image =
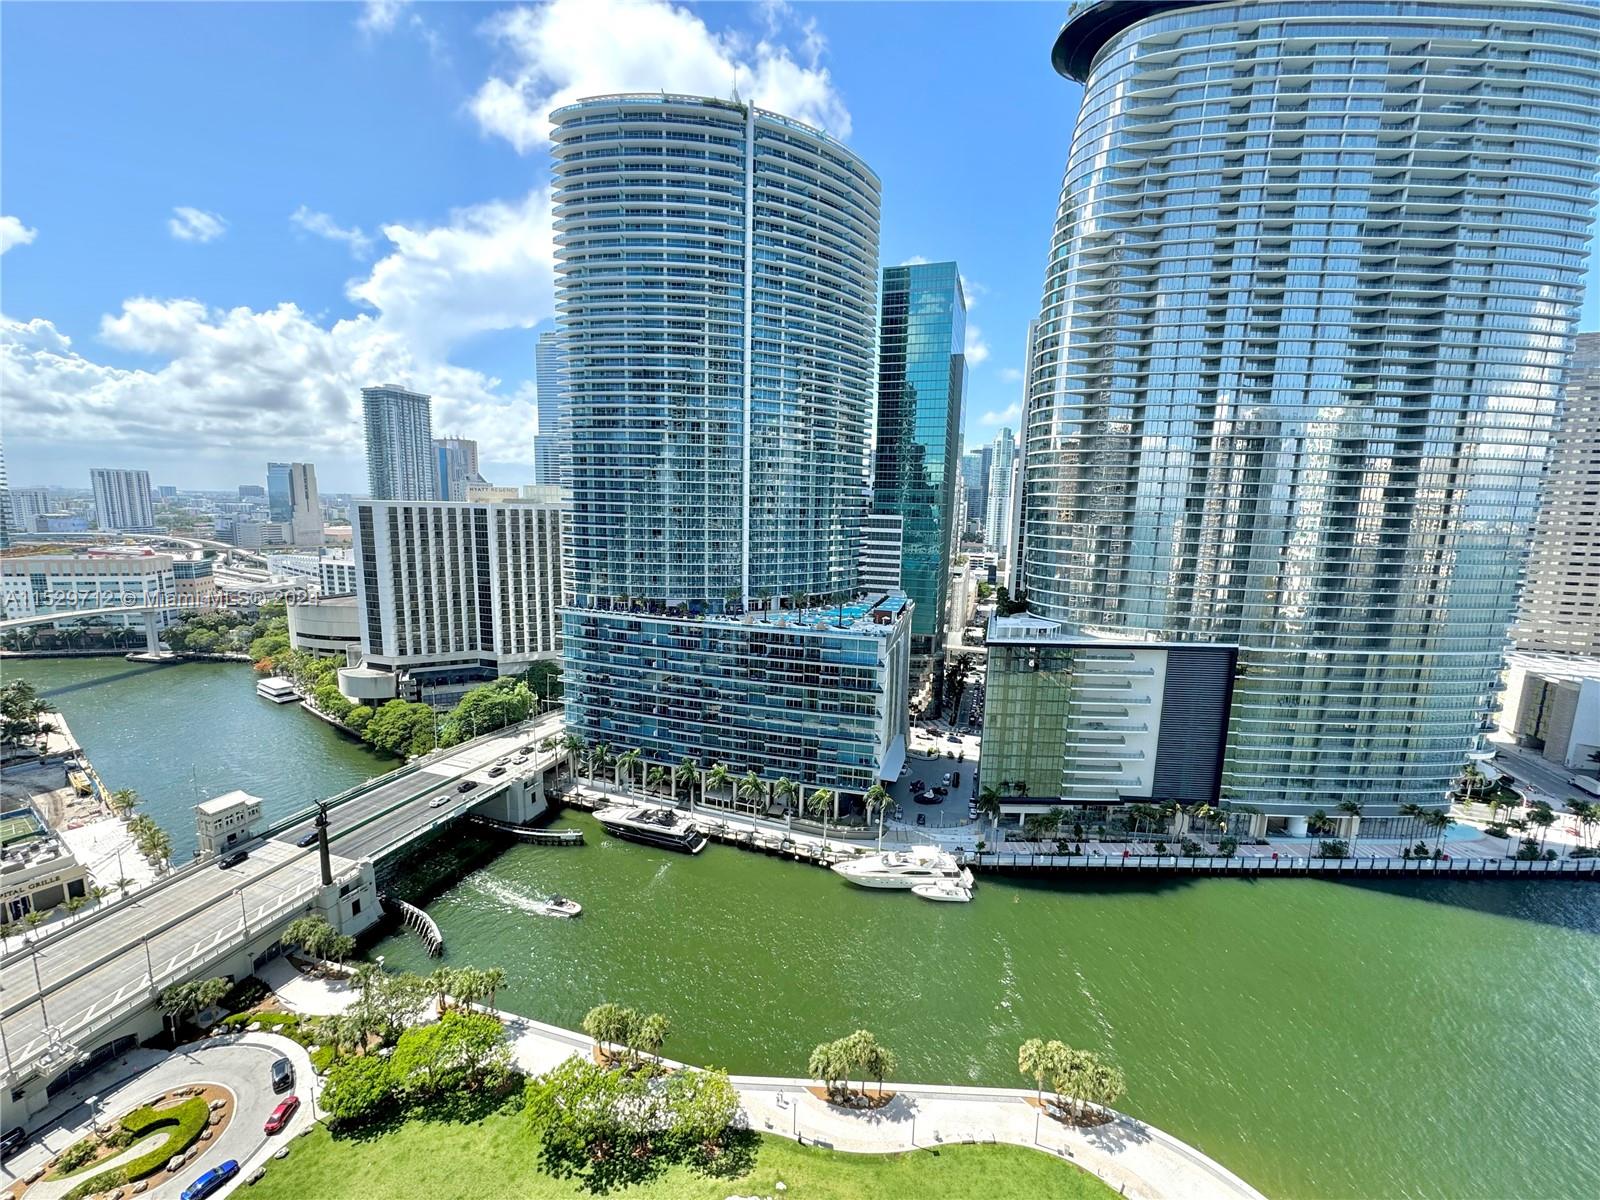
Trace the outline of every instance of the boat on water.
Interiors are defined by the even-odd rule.
[[[645,803],[620,803],[606,806],[594,812],[595,818],[608,833],[620,838],[692,854],[699,853],[709,843],[706,835],[685,815],[675,810]]]
[[[972,894],[971,888],[957,881],[943,880],[933,883],[918,884],[912,887],[913,894],[929,901],[961,903],[971,902]]]
[[[935,846],[925,845],[898,851],[889,851],[837,862],[831,869],[851,883],[863,887],[885,889],[911,889],[924,884],[951,882],[970,887],[972,879],[970,871],[965,870],[953,855]]]
[[[278,704],[298,702],[301,698],[291,682],[286,678],[273,676],[260,680],[256,686],[257,694]]]
[[[554,917],[569,918],[579,916],[583,908],[576,902],[556,894],[538,901],[537,910],[541,915]]]

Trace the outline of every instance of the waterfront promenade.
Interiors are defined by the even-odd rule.
[[[1064,1126],[1041,1113],[1030,1090],[899,1083],[885,1084],[895,1098],[881,1109],[860,1113],[831,1105],[811,1092],[815,1081],[785,1077],[731,1076],[751,1129],[849,1153],[891,1153],[932,1149],[951,1143],[1008,1143],[1059,1156],[1092,1173],[1125,1195],[1153,1200],[1262,1200],[1260,1192],[1194,1147],[1122,1113],[1103,1126],[1083,1128]],[[573,1055],[590,1056],[596,1044],[586,1035],[510,1013],[476,1006],[504,1020],[517,1068],[533,1075],[543,1074]],[[291,1010],[320,1016],[344,1011],[353,999],[347,982],[309,978],[280,960],[262,973],[282,1004]],[[672,1068],[686,1065],[663,1059]]]

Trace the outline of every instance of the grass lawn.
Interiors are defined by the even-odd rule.
[[[262,1182],[239,1193],[241,1200],[479,1200],[550,1200],[586,1196],[574,1182],[554,1179],[538,1169],[537,1148],[519,1113],[501,1113],[472,1124],[413,1121],[368,1139],[333,1139],[324,1127],[294,1141],[288,1158],[271,1162]],[[904,1155],[850,1155],[807,1147],[763,1134],[754,1170],[738,1179],[713,1179],[674,1167],[649,1184],[620,1191],[613,1195],[661,1200],[720,1200],[737,1195],[781,1196],[786,1200],[891,1200],[902,1197],[981,1197],[986,1200],[1104,1200],[1117,1194],[1092,1175],[1042,1153],[1007,1145],[955,1145]],[[788,1186],[782,1194],[773,1189],[779,1179]]]

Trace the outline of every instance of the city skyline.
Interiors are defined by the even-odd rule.
[[[83,486],[73,455],[137,469],[187,490],[221,489],[277,458],[316,462],[326,492],[362,491],[359,388],[388,379],[438,396],[438,426],[481,441],[486,478],[532,480],[534,340],[553,327],[552,252],[546,241],[548,176],[538,122],[510,123],[477,102],[496,80],[514,92],[516,117],[558,97],[658,88],[728,96],[736,83],[760,103],[828,126],[882,175],[887,195],[881,265],[950,258],[962,263],[978,354],[971,355],[966,448],[989,443],[1003,423],[1017,429],[1027,320],[1034,315],[1078,89],[1061,83],[1043,54],[1065,14],[1065,5],[928,5],[913,23],[875,6],[713,5],[693,11],[643,4],[655,23],[612,21],[615,45],[578,40],[564,67],[546,53],[553,30],[511,7],[420,5],[383,28],[349,5],[111,8],[82,30],[60,6],[21,6],[8,14],[4,55],[6,97],[28,102],[29,124],[4,125],[7,391],[15,412],[35,419],[11,422],[13,485]],[[259,94],[249,81],[291,45],[317,86],[286,104]],[[969,87],[933,90],[914,112],[899,102],[914,61],[977,74]],[[682,63],[728,63],[723,73],[622,54],[649,30],[670,32]],[[198,133],[189,96],[201,90],[220,97]],[[196,36],[229,48],[201,63],[183,49]],[[1583,329],[1600,329],[1593,260]],[[907,53],[887,67],[874,50],[891,36]],[[296,155],[261,161],[260,142],[299,146]],[[780,60],[793,64],[791,92],[776,91]],[[403,156],[416,168],[395,176],[380,166]],[[1046,116],[1021,128],[1008,115],[1020,109]],[[227,129],[230,117],[261,136],[240,139]],[[373,130],[370,147],[350,145],[353,129]],[[766,37],[768,58],[744,47]],[[579,6],[556,3],[550,21]]]

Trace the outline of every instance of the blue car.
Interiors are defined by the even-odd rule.
[[[181,1200],[204,1200],[239,1172],[239,1165],[236,1160],[230,1159],[207,1171],[194,1181],[182,1194]]]

